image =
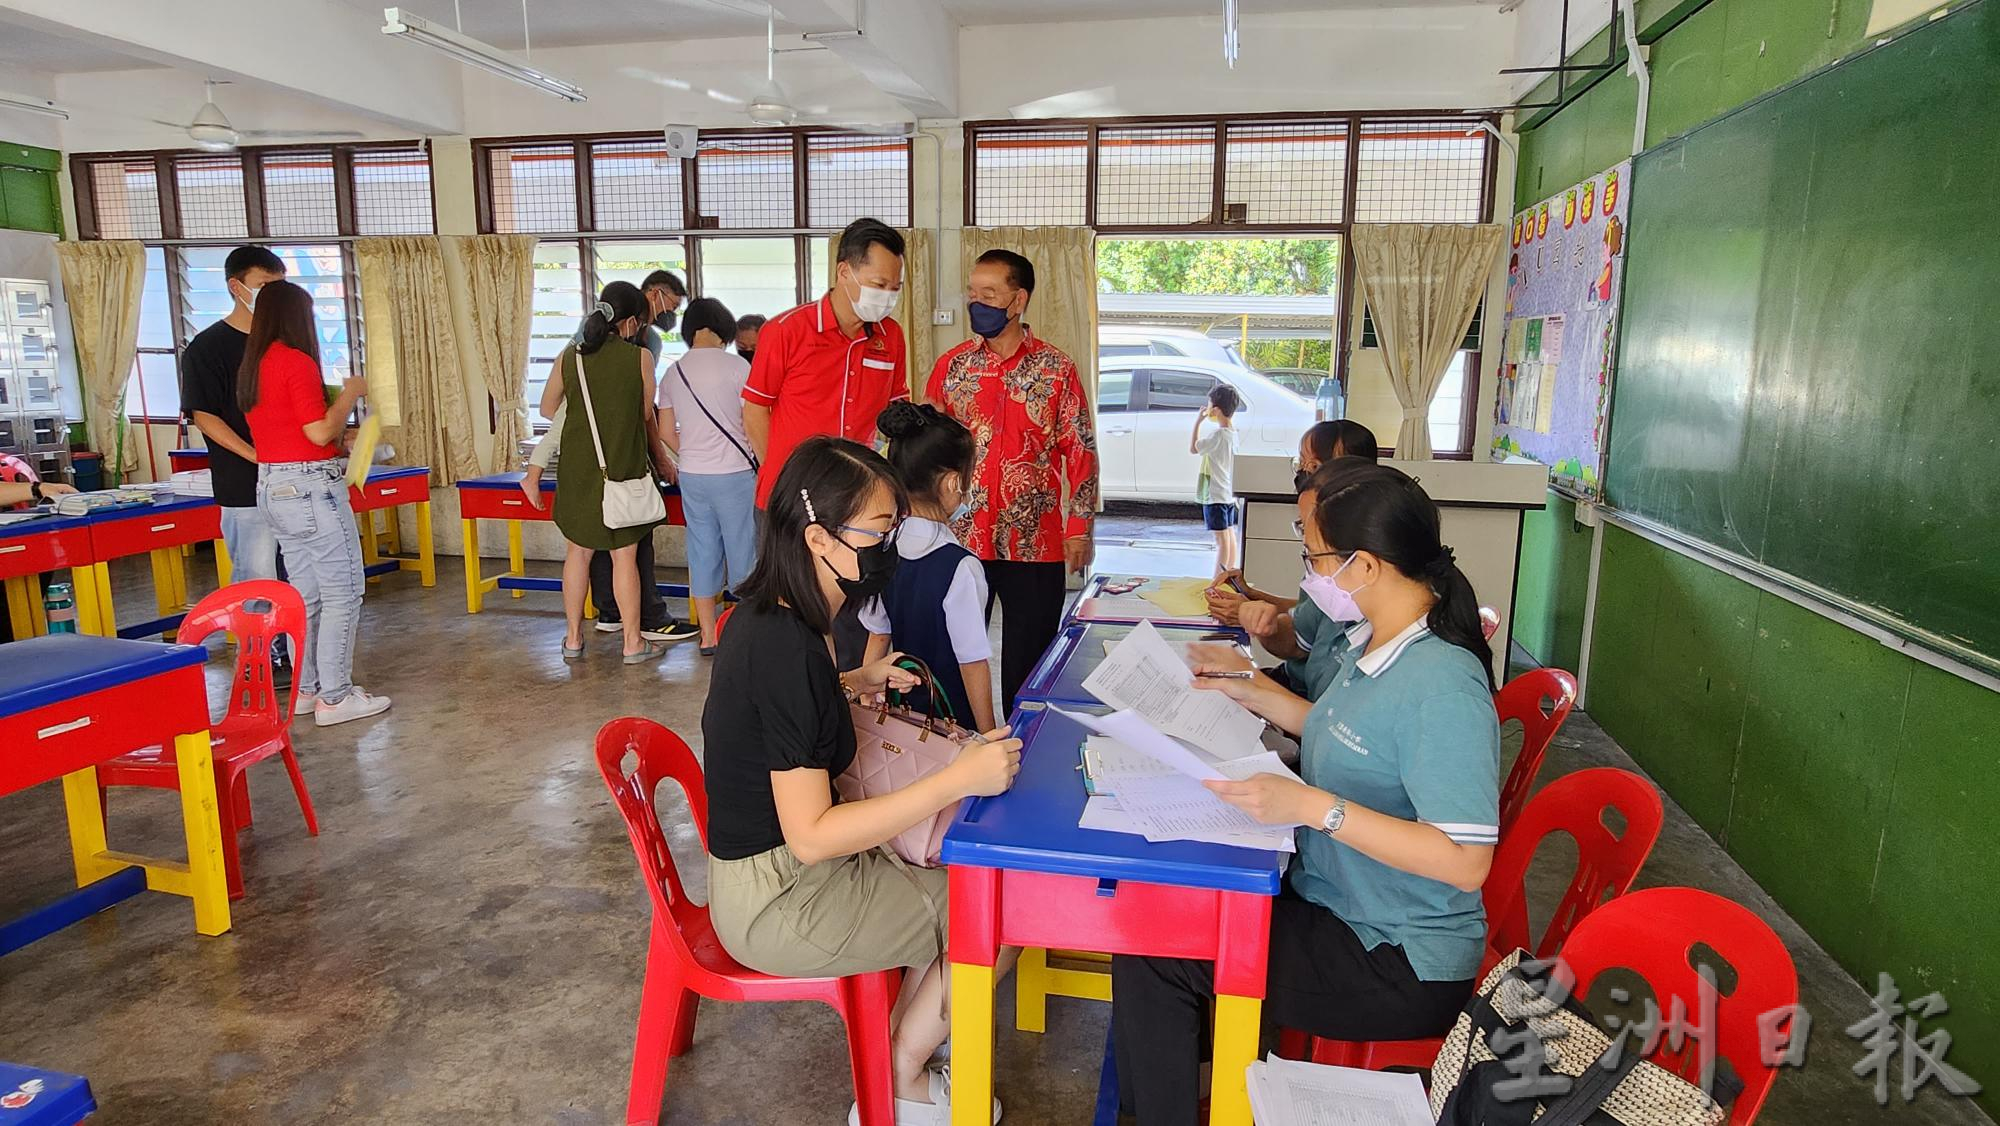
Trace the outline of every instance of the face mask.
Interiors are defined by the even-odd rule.
[[[850,605],[876,598],[886,590],[898,567],[900,556],[893,541],[887,539],[865,548],[852,548],[857,558],[858,574],[852,579],[842,576],[835,570],[836,583]],[[831,563],[827,563],[828,569],[833,570]]]
[[[1012,318],[1006,309],[974,301],[968,303],[968,319],[971,330],[978,336],[990,339],[1004,332]]]
[[[1354,599],[1359,590],[1351,592],[1338,587],[1335,578],[1353,562],[1353,555],[1333,575],[1309,574],[1301,582],[1301,591],[1332,621],[1338,623],[1356,622],[1366,617]]]
[[[672,309],[661,313],[654,317],[652,324],[663,334],[672,331],[677,322],[676,314]]]
[[[244,297],[241,299],[246,311],[253,313],[258,294],[262,287],[251,288],[253,287],[243,286]]]
[[[968,518],[972,510],[972,506],[968,498],[962,498],[951,514],[948,523],[957,524]]]
[[[739,347],[737,353],[741,359],[748,363],[753,362],[755,349],[744,349]]]
[[[1301,468],[1296,471],[1294,475],[1294,481],[1295,493],[1302,492],[1312,477],[1312,473]]]
[[[855,313],[863,323],[879,323],[892,313],[897,303],[899,294],[893,291],[857,284],[857,292],[852,302]]]

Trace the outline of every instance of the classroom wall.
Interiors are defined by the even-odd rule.
[[[2000,693],[1903,655],[1876,640],[1708,565],[1615,526],[1604,528],[1586,702],[1590,714],[1850,972],[1872,992],[1877,972],[1893,974],[1907,998],[1942,990],[1951,1012],[1939,1023],[1954,1035],[1950,1062],[1978,1077],[2000,1073],[2000,951],[1989,938],[2000,931],[2000,856],[1985,843],[1990,810],[2000,807],[2000,776],[1991,767],[2000,746]],[[1655,36],[1648,144],[1659,143],[1864,46],[1868,6],[1847,0],[1712,0],[1639,4],[1642,37]],[[1580,646],[1592,531],[1574,525],[1574,505],[1555,497],[1546,512],[1528,514],[1516,608],[1516,639],[1544,662],[1575,669]],[[1524,110],[1516,202],[1536,200],[1629,155],[1637,84],[1620,72],[1541,124]],[[1604,58],[1602,39],[1573,53],[1578,61]],[[1871,1094],[1855,1079],[1856,1115]],[[1840,1036],[1839,1028],[1819,1027],[1815,1036]],[[1990,1082],[1983,1106],[1998,1107]]]

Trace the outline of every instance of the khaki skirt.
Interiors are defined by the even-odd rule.
[[[947,879],[945,870],[910,867],[880,848],[812,865],[804,864],[784,845],[741,860],[708,859],[709,908],[715,931],[725,949],[741,964],[763,973],[788,977],[834,977],[899,968],[924,968],[943,954],[947,908]]]

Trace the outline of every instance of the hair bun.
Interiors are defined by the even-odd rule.
[[[1456,569],[1455,552],[1450,546],[1446,545],[1441,547],[1439,552],[1425,569],[1426,576],[1433,579],[1442,579],[1447,577]]]
[[[927,427],[938,413],[936,408],[906,400],[898,400],[890,403],[878,416],[877,425],[883,435],[893,440],[911,436]]]

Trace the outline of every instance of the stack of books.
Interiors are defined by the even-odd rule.
[[[175,495],[202,497],[213,497],[214,493],[210,469],[173,472],[170,483],[171,490]]]

